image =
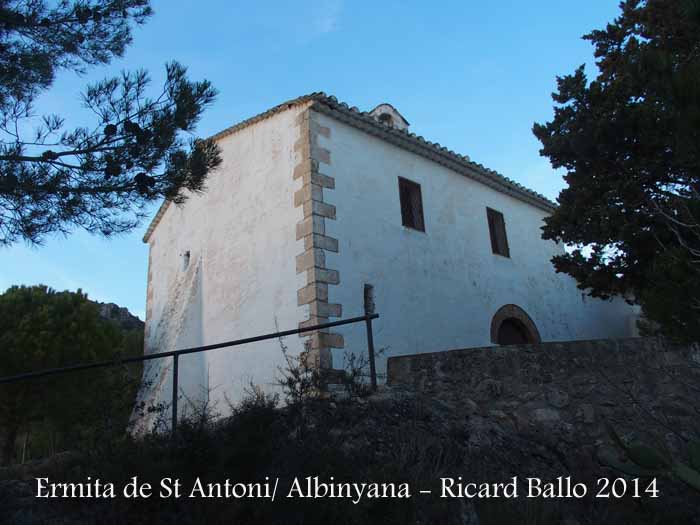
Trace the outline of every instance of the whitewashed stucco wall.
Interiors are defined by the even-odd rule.
[[[490,325],[494,313],[505,304],[516,304],[528,313],[538,328],[543,341],[567,340],[627,336],[632,310],[623,301],[605,302],[582,296],[570,277],[555,273],[549,259],[563,248],[540,238],[540,228],[546,212],[481,184],[428,160],[324,115],[319,115],[321,125],[331,128],[330,138],[319,137],[320,145],[330,150],[332,163],[323,170],[336,181],[336,188],[325,200],[336,206],[337,220],[327,222],[327,234],[339,240],[339,254],[327,253],[327,265],[340,273],[340,285],[329,288],[329,302],[342,304],[344,316],[360,315],[363,308],[363,285],[368,282],[374,286],[376,308],[381,317],[376,323],[375,343],[379,347],[388,347],[384,356],[490,345]],[[399,175],[421,184],[426,233],[402,227],[398,187]],[[504,213],[511,258],[492,254],[486,215],[487,206]],[[345,336],[345,350],[333,350],[334,367],[340,367],[346,351],[366,351],[365,335],[361,327],[338,329]],[[384,358],[378,364],[378,372],[384,372],[386,362]]]
[[[322,171],[335,179],[335,190],[324,192],[324,201],[336,206],[337,220],[326,220],[326,234],[339,240],[339,253],[326,252],[326,266],[339,271],[340,284],[329,286],[329,303],[341,303],[344,317],[363,314],[363,284],[374,285],[376,307],[382,318],[375,322],[375,345],[388,348],[377,369],[383,373],[387,356],[490,344],[490,322],[498,307],[513,303],[524,309],[536,324],[544,341],[628,336],[632,311],[623,301],[604,302],[582,297],[572,278],[554,273],[549,259],[563,248],[539,239],[543,211],[319,113],[320,124],[331,129],[330,137],[318,136],[319,145],[330,150],[330,165],[322,164]],[[206,192],[191,197],[183,206],[170,205],[151,236],[149,315],[147,321],[146,353],[215,343],[290,328],[309,317],[309,306],[297,306],[297,291],[307,284],[305,272],[296,273],[296,256],[304,251],[303,241],[296,241],[296,225],[303,217],[302,207],[294,207],[293,196],[301,184],[291,176],[300,158],[293,145],[299,138],[298,115],[307,108],[304,104],[284,111],[220,139],[224,164],[210,176]],[[187,409],[187,398],[198,404],[207,399],[224,412],[227,400],[238,401],[251,383],[274,392],[283,358],[278,340],[182,357],[180,364],[181,406]],[[398,190],[399,175],[421,184],[426,233],[402,227]],[[489,206],[504,213],[511,259],[492,254],[485,209]],[[169,403],[171,392],[171,361],[153,362],[148,378],[156,382],[148,401]],[[345,351],[366,352],[364,325],[336,328],[345,337],[345,350],[333,350],[334,367],[342,368]],[[284,340],[293,355],[301,352],[303,340],[296,336]],[[190,264],[184,269],[182,254],[190,251]]]
[[[299,106],[275,115],[219,140],[224,162],[209,178],[206,192],[193,196],[182,206],[170,205],[151,236],[151,314],[148,320],[146,352],[159,352],[185,347],[211,344],[276,331],[275,319],[280,330],[296,328],[305,311],[297,306],[296,290],[305,284],[304,276],[296,273],[295,256],[303,251],[303,242],[295,240],[295,225],[302,217],[302,209],[293,207],[293,194],[299,183],[291,178],[296,161],[294,145],[300,135],[295,119],[303,108]],[[284,364],[279,341],[272,340],[239,347],[184,356],[180,361],[181,394],[198,403],[209,397],[219,410],[226,411],[226,398],[237,402],[251,382],[273,392],[279,368]],[[156,399],[169,403],[171,392],[171,359],[162,361],[151,374],[161,385],[154,389]],[[302,339],[289,337],[285,342],[292,354],[302,349]],[[182,253],[191,252],[189,266],[183,270]]]

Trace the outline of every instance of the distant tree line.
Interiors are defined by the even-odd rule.
[[[100,444],[93,442],[108,433],[123,435],[134,407],[138,387],[141,382],[141,366],[129,366],[89,370],[0,385],[0,464],[50,455],[57,451],[73,449],[81,443],[87,449]],[[92,301],[83,292],[58,292],[45,286],[13,286],[0,295],[0,377],[79,363],[107,360],[143,354],[143,327],[124,328],[118,320],[103,317],[100,313],[100,305]]]

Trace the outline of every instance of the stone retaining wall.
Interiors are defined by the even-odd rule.
[[[700,436],[700,413],[697,402],[700,397],[700,347],[674,345],[656,338],[614,339],[477,348],[393,357],[388,360],[388,384],[393,387],[404,387],[447,402],[471,419],[471,425],[477,434],[479,428],[496,428],[517,433],[547,435],[550,440],[596,447],[609,440],[603,424],[607,420],[628,437],[633,434],[657,441],[661,438],[672,449],[683,455],[686,437]]]

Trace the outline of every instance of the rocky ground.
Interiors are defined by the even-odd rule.
[[[595,498],[598,477],[619,478],[624,476],[599,464],[599,446],[579,447],[577,437],[567,429],[538,423],[525,432],[500,410],[481,412],[476,402],[466,399],[443,400],[394,389],[356,400],[316,400],[279,410],[258,399],[215,426],[184,425],[177,443],[157,438],[115,447],[112,458],[87,454],[63,454],[50,460],[0,471],[0,523],[24,524],[45,523],[168,523],[176,511],[179,523],[400,523],[493,524],[499,523],[579,525],[605,523],[700,523],[700,496],[678,482],[665,478],[657,480],[660,498]],[[413,492],[411,500],[364,500],[358,505],[339,500],[291,501],[190,501],[186,507],[174,507],[152,499],[147,502],[67,502],[34,499],[35,477],[45,475],[57,479],[74,480],[99,475],[104,479],[125,480],[136,474],[154,481],[163,476],[250,480],[263,475],[280,476],[282,485],[295,476],[315,475],[351,481],[408,482]],[[463,482],[507,482],[517,475],[522,484],[528,476],[550,481],[569,476],[588,487],[589,495],[581,499],[555,497],[504,499],[439,499],[440,477],[461,477]],[[419,495],[418,490],[433,490],[431,495]]]

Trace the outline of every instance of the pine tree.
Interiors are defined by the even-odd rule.
[[[149,77],[145,71],[126,72],[88,87],[83,96],[83,104],[95,114],[94,126],[66,129],[64,118],[58,115],[35,116],[33,108],[36,97],[51,87],[57,71],[64,69],[82,72],[92,65],[109,63],[112,58],[120,56],[131,41],[133,24],[143,24],[152,13],[148,0],[63,0],[50,4],[44,0],[0,0],[0,244],[9,244],[21,239],[38,244],[50,233],[68,233],[78,227],[106,236],[131,230],[142,220],[146,204],[164,198],[181,203],[189,193],[203,190],[207,173],[220,163],[219,150],[212,141],[194,139],[192,134],[203,110],[215,100],[216,92],[208,81],[194,82],[187,79],[186,68],[176,63],[166,64],[167,79],[162,89],[148,97]],[[21,132],[36,123],[32,136]]]

